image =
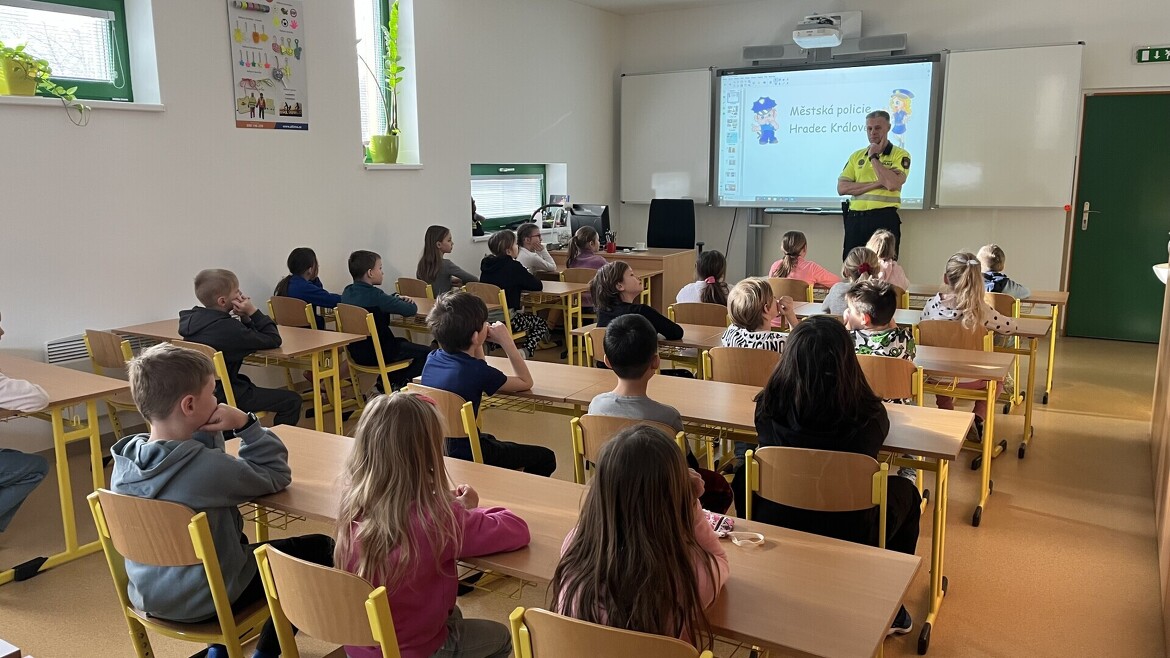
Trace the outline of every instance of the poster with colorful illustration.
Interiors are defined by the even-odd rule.
[[[227,0],[229,33],[234,86],[233,106],[236,128],[265,129],[308,130],[308,97],[306,72],[307,46],[304,29],[303,3],[298,0]]]

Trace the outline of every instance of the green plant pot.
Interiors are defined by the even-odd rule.
[[[396,163],[399,151],[399,135],[372,135],[370,143],[370,154],[371,158],[374,163]]]
[[[29,78],[25,75],[23,69],[19,68],[11,59],[3,58],[0,61],[0,95],[25,96],[34,96],[37,86],[37,80]]]

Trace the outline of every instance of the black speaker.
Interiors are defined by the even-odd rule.
[[[647,247],[654,248],[694,249],[695,245],[695,214],[694,201],[690,199],[653,199],[650,203],[647,234]]]

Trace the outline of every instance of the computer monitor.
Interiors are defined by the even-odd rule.
[[[569,222],[570,230],[575,234],[578,229],[583,226],[591,226],[598,232],[600,244],[604,247],[607,240],[606,236],[610,229],[610,219],[607,205],[593,204],[571,204],[569,208]]]

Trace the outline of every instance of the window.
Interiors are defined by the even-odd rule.
[[[358,67],[362,139],[367,144],[372,134],[383,134],[386,130],[386,114],[383,99],[377,85],[381,85],[384,79],[383,42],[381,28],[388,20],[388,3],[384,0],[354,0],[356,36],[358,40],[357,51],[359,56]]]
[[[512,223],[528,220],[534,211],[543,205],[546,192],[546,165],[472,164],[471,169],[471,195],[476,201],[477,211],[487,219],[483,228],[487,231],[499,230]]]
[[[34,0],[0,0],[0,40],[10,46],[27,44],[26,51],[49,62],[53,72],[52,79],[65,87],[77,86],[76,96],[80,99],[97,100],[133,101],[124,0],[64,0],[49,2]]]

